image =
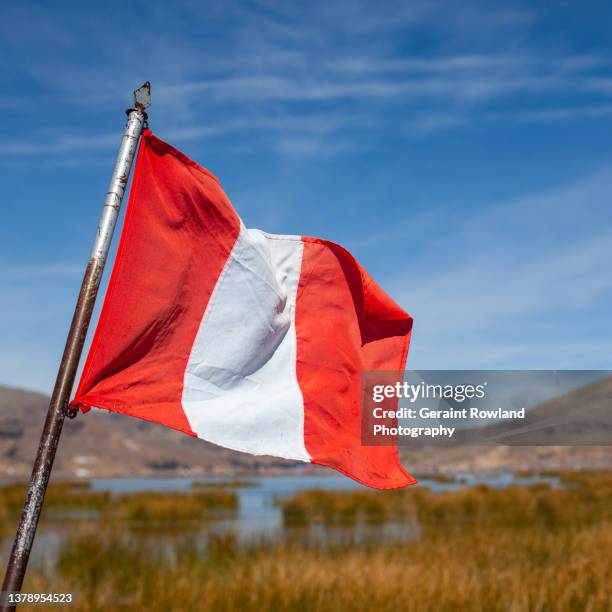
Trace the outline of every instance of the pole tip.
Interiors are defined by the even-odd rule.
[[[151,85],[149,81],[147,81],[133,92],[134,98],[134,104],[136,109],[143,111],[150,106],[151,102]]]

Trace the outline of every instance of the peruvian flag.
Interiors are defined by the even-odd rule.
[[[153,421],[225,447],[254,454],[264,454],[329,466],[364,484],[380,488],[396,488],[416,482],[400,465],[396,446],[361,446],[361,372],[369,370],[404,370],[413,321],[375,283],[347,250],[326,240],[293,235],[277,235],[245,228],[214,175],[145,129],[142,138],[117,256],[97,327],[72,405],[86,410],[96,407]]]

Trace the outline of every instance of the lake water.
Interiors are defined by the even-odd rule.
[[[282,476],[256,477],[246,479],[255,486],[226,488],[235,492],[239,502],[238,511],[204,523],[200,529],[189,535],[204,546],[210,535],[230,532],[243,544],[255,539],[276,540],[299,540],[302,545],[322,546],[335,545],[361,545],[410,539],[418,536],[418,528],[413,524],[392,522],[379,525],[354,525],[349,527],[317,525],[301,527],[288,527],[283,525],[282,512],[276,502],[297,492],[311,489],[343,491],[367,488],[346,477],[330,475]],[[81,524],[96,522],[96,513],[77,512],[71,513],[50,514],[40,527],[34,545],[31,562],[35,565],[53,565],[62,544],[70,533]],[[127,479],[94,479],[90,482],[93,491],[109,491],[112,495],[140,491],[190,491],[194,483],[210,483],[227,482],[221,478],[149,478]],[[514,484],[527,485],[537,482],[547,482],[553,486],[560,486],[559,479],[552,477],[519,477],[509,472],[489,475],[463,474],[448,482],[440,482],[433,479],[421,478],[418,486],[427,487],[437,492],[484,484],[498,489]],[[169,548],[177,535],[158,533],[151,536],[162,542],[167,539]],[[3,558],[8,556],[12,538],[4,538],[1,546]]]
[[[300,491],[315,489],[342,491],[347,491],[368,488],[346,477],[329,475],[318,475],[314,476],[275,476],[247,478],[257,486],[229,488],[237,494],[239,501],[239,508],[236,518],[228,519],[238,536],[244,538],[254,535],[273,535],[282,529],[282,512],[275,502],[279,499],[290,496]],[[144,479],[96,479],[91,481],[93,490],[106,490],[114,494],[139,491],[189,491],[194,483],[207,483],[224,482],[221,478],[148,478]],[[449,482],[439,482],[433,479],[421,478],[418,486],[423,486],[437,492],[484,484],[497,488],[501,488],[516,484],[528,485],[540,481],[548,482],[554,486],[558,486],[559,480],[553,477],[540,477],[536,476],[520,477],[508,472],[489,475],[464,474]]]

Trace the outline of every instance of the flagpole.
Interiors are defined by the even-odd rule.
[[[87,265],[72,320],[29,483],[23,508],[3,582],[0,612],[14,610],[16,604],[10,601],[9,593],[20,592],[26,570],[65,416],[73,417],[75,413],[67,413],[69,400],[112,238],[133,161],[141,134],[147,118],[145,110],[150,104],[150,84],[147,82],[134,92],[134,107],[127,111],[128,117],[100,219],[90,258]]]

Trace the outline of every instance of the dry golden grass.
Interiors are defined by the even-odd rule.
[[[34,577],[27,586],[28,590],[49,589],[75,591],[77,598],[76,610],[128,609],[157,610],[471,610],[577,610],[608,611],[612,602],[609,579],[612,568],[607,552],[612,545],[611,527],[598,526],[567,533],[538,533],[534,530],[517,533],[488,529],[432,535],[417,542],[368,550],[306,550],[284,546],[243,551],[229,544],[223,544],[207,559],[180,553],[176,565],[160,556],[147,554],[129,541],[103,537],[75,539],[61,558],[61,578]]]

